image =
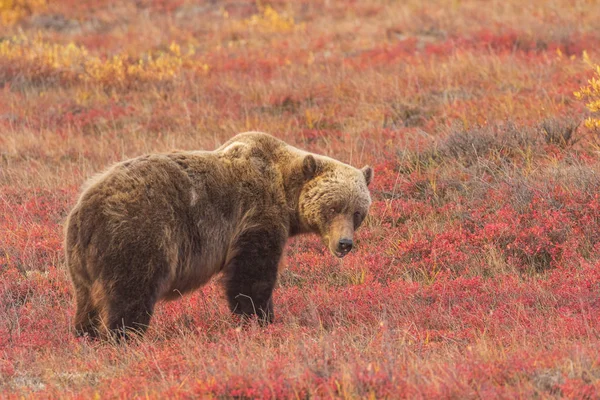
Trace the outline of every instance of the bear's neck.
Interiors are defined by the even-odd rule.
[[[289,236],[294,236],[300,234],[313,232],[300,219],[299,205],[300,195],[305,183],[305,179],[300,170],[297,155],[288,152],[287,154],[284,152],[276,164],[280,167],[280,171],[282,179],[283,190],[285,194],[286,207],[288,214],[289,232]]]
[[[289,229],[289,236],[294,236],[300,234],[309,232],[303,225],[299,217],[299,200],[302,187],[302,181],[297,180],[295,176],[284,176],[283,182],[286,202],[286,208],[288,213]]]

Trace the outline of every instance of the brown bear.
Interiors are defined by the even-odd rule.
[[[287,238],[309,232],[318,233],[335,256],[343,257],[352,249],[354,233],[366,216],[371,202],[368,186],[374,176],[371,166],[358,169],[327,157],[302,151],[265,133],[249,132],[237,135],[215,151],[193,151],[146,155],[118,163],[88,182],[66,222],[66,260],[76,294],[75,328],[78,335],[128,337],[133,330],[143,334],[148,325],[156,302],[161,299],[174,299],[205,284],[215,274],[222,272],[229,306],[233,313],[245,316],[257,315],[261,325],[273,321],[272,293],[277,278],[278,266]]]

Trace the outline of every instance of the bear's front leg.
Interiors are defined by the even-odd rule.
[[[260,324],[265,325],[272,322],[274,318],[272,294],[277,277],[279,263],[287,237],[283,230],[275,228],[270,230],[266,229],[247,231],[239,237],[233,249],[234,256],[224,270],[227,299],[232,312],[246,317],[257,315]]]

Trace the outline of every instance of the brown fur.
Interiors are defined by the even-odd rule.
[[[66,259],[75,290],[77,308],[75,326],[78,333],[105,336],[111,332],[124,334],[133,329],[144,333],[158,300],[176,298],[205,284],[211,277],[220,272],[224,274],[227,297],[232,311],[244,315],[258,314],[261,322],[271,322],[273,318],[272,291],[277,277],[277,269],[287,238],[293,235],[312,232],[321,234],[333,254],[341,257],[349,251],[353,234],[368,212],[370,201],[367,186],[373,176],[370,166],[359,170],[335,160],[302,151],[264,133],[250,132],[236,136],[215,151],[200,151],[147,155],[119,163],[89,181],[66,223]],[[347,242],[343,249],[339,243],[342,238]]]

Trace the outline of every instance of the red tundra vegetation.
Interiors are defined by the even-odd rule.
[[[599,109],[600,9],[596,1],[413,1],[196,1],[186,0],[94,1],[0,0],[0,397],[123,398],[233,398],[595,398],[600,396],[600,127],[595,114]],[[248,130],[264,130],[307,150],[326,154],[357,166],[369,163],[375,167],[372,212],[358,235],[357,249],[341,261],[333,258],[315,236],[291,240],[275,292],[277,322],[265,328],[253,323],[242,326],[229,314],[218,280],[179,301],[160,304],[147,336],[127,346],[92,341],[73,336],[73,296],[62,253],[62,226],[84,180],[113,162],[145,153],[184,149],[212,149],[236,133]]]

